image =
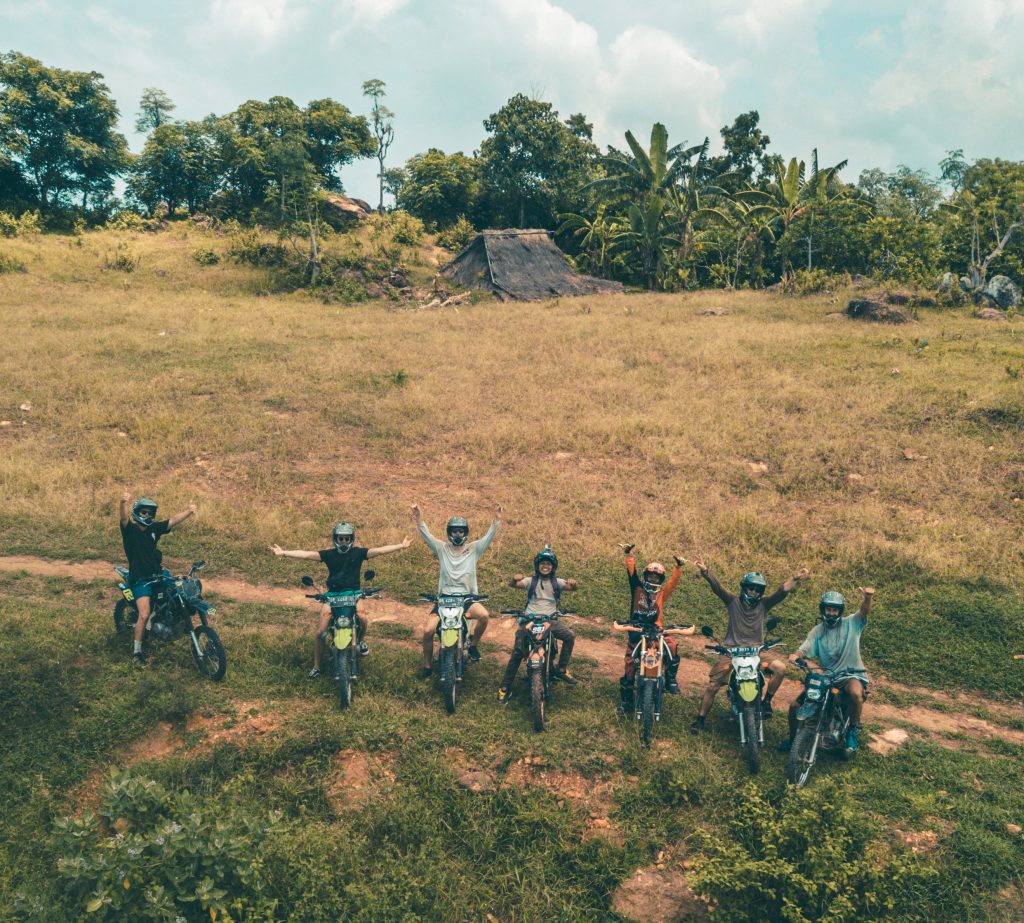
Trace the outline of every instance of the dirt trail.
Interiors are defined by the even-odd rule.
[[[994,714],[1012,720],[1024,720],[1024,707],[993,702],[978,696],[957,696],[902,684],[875,677],[873,687],[914,694],[938,703],[939,709],[918,705],[899,707],[873,700],[868,703],[870,723],[895,722],[914,726],[925,732],[929,740],[953,748],[962,747],[962,742],[942,735],[957,735],[981,741],[999,739],[1024,746],[1024,731],[1002,726],[957,710],[964,706],[986,708]],[[0,571],[25,571],[34,575],[63,577],[75,580],[114,580],[113,565],[103,561],[64,562],[29,556],[0,556]],[[244,603],[269,604],[305,608],[315,604],[306,599],[301,588],[291,589],[254,584],[213,576],[203,576],[206,591]],[[598,674],[615,679],[622,673],[624,643],[617,636],[598,640],[579,638],[575,651],[580,657],[595,661]],[[425,606],[410,606],[388,599],[372,599],[365,602],[365,612],[370,622],[389,622],[410,626],[417,634],[426,614]],[[679,648],[682,658],[679,674],[680,685],[689,690],[702,688],[707,679],[708,663],[704,658],[703,638],[682,636]],[[515,630],[514,619],[492,618],[485,639],[507,650],[511,645]],[[782,711],[802,689],[796,680],[786,680],[776,696],[777,710]],[[609,629],[605,624],[577,618],[582,623],[602,631]]]

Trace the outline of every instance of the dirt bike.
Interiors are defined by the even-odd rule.
[[[819,749],[837,751],[847,760],[851,754],[845,749],[850,720],[848,698],[841,687],[847,680],[857,677],[856,673],[846,672],[835,674],[829,671],[822,673],[813,672],[802,657],[794,661],[805,673],[803,700],[797,711],[798,726],[792,744],[786,769],[787,781],[801,788],[807,781],[814,766]]]
[[[553,675],[558,653],[558,644],[551,632],[552,623],[569,613],[560,611],[550,615],[527,615],[521,610],[502,610],[501,615],[516,617],[518,624],[527,631],[524,654],[527,667],[527,680],[530,690],[533,725],[535,732],[542,732],[545,728],[547,713],[546,704],[551,694]]]
[[[692,626],[668,626],[660,627],[654,623],[642,622],[621,623],[616,621],[612,626],[614,630],[637,633],[642,636],[633,649],[632,658],[637,667],[635,671],[633,696],[635,719],[641,722],[640,729],[643,746],[650,747],[654,724],[660,721],[665,687],[664,664],[669,654],[664,636],[690,633]]]
[[[310,598],[329,605],[331,609],[331,616],[324,636],[324,653],[331,658],[333,676],[337,687],[340,708],[345,709],[351,705],[353,696],[353,684],[357,681],[359,673],[357,606],[359,600],[377,595],[379,590],[370,586],[357,590],[350,590],[319,592],[304,595]],[[309,576],[304,576],[300,580],[305,587],[316,587],[315,581]],[[376,573],[371,570],[365,573],[365,579],[372,580]]]
[[[781,640],[766,640],[760,645],[726,647],[720,644],[705,645],[706,649],[730,657],[732,662],[727,690],[732,715],[738,722],[741,745],[744,747],[751,773],[758,773],[760,766],[760,749],[763,745],[763,712],[762,695],[766,680],[760,666],[760,655],[762,651],[777,647]],[[771,618],[766,621],[765,629],[770,632],[778,623],[777,619]],[[708,626],[702,626],[701,633],[708,638],[714,638],[713,630]]]
[[[464,678],[469,659],[468,644],[469,636],[468,621],[465,616],[466,611],[474,602],[486,600],[486,596],[474,594],[443,594],[439,596],[421,593],[419,599],[436,603],[436,612],[439,619],[436,631],[439,643],[438,658],[438,669],[446,711],[452,715],[456,709],[457,687]]]
[[[164,641],[170,641],[187,633],[190,637],[192,654],[200,673],[209,680],[220,681],[225,674],[227,661],[224,648],[216,632],[208,623],[208,617],[215,614],[216,608],[201,598],[203,585],[196,575],[206,564],[200,561],[193,564],[186,575],[174,576],[167,570],[147,581],[153,588],[151,599],[151,614],[146,629],[150,637]],[[114,569],[122,579],[118,586],[123,598],[115,605],[113,616],[115,629],[119,635],[133,632],[138,619],[137,603],[128,582],[129,570],[122,566]]]

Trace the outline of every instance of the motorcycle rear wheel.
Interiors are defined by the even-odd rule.
[[[746,741],[745,745],[748,764],[751,774],[758,774],[760,767],[760,753],[757,714],[754,705],[748,705],[742,711],[741,715]]]
[[[200,625],[192,630],[202,656],[196,650],[196,646],[189,644],[200,673],[205,677],[213,681],[219,681],[225,676],[227,660],[225,650],[215,630],[208,626]]]
[[[645,747],[650,747],[653,733],[655,709],[655,682],[643,682],[641,689],[641,700],[640,704],[641,720],[641,739]]]
[[[129,633],[133,631],[138,618],[138,611],[136,602],[121,599],[116,603],[113,615],[115,631],[119,635]]]
[[[544,683],[544,674],[542,669],[535,669],[530,672],[530,682],[533,725],[535,732],[542,732],[545,728],[546,715],[545,710]]]
[[[808,780],[814,765],[816,757],[815,741],[818,729],[806,722],[798,729],[791,748],[786,768],[786,778],[789,783],[799,788],[804,786]]]
[[[457,682],[456,669],[456,659],[458,652],[457,647],[442,647],[439,654],[439,669],[443,698],[446,711],[450,714],[454,714],[456,710]]]

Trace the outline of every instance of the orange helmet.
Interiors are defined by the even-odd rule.
[[[665,567],[660,562],[650,562],[646,567],[642,575],[642,582],[646,591],[653,593],[661,589],[665,583],[666,573]]]

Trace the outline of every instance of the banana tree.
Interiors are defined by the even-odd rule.
[[[718,206],[700,209],[699,215],[707,217],[720,226],[724,234],[724,245],[716,248],[720,255],[720,264],[725,271],[724,278],[727,287],[734,288],[738,286],[746,256],[749,252],[758,262],[751,269],[751,275],[757,277],[760,273],[760,264],[763,257],[763,243],[776,241],[772,226],[776,212],[766,204],[751,204],[740,199],[730,197],[723,199]]]
[[[667,271],[674,263],[674,255],[680,244],[678,222],[672,220],[671,203],[662,196],[652,195],[639,205],[630,203],[626,209],[627,222],[613,237],[611,248],[613,253],[634,261],[639,267],[639,277],[644,287],[649,289],[662,287],[665,283]]]
[[[606,205],[602,203],[597,209],[595,217],[591,219],[576,213],[563,214],[559,216],[562,223],[558,229],[557,234],[569,234],[577,239],[588,270],[604,278],[611,264],[610,244],[616,231],[615,223],[608,218]]]

